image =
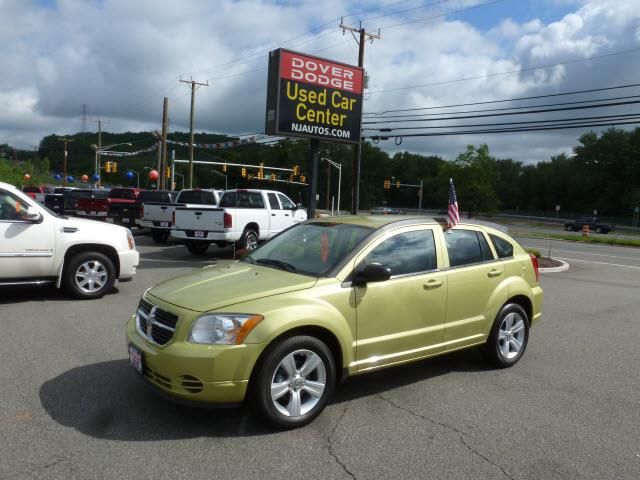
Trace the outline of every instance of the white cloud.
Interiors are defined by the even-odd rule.
[[[182,74],[211,84],[196,93],[196,129],[239,133],[261,131],[264,124],[267,50],[281,44],[282,40],[314,28],[319,35],[301,37],[285,46],[355,64],[358,48],[349,35],[343,36],[335,21],[324,26],[333,13],[346,10],[344,1],[271,2],[258,0],[221,0],[216,2],[155,0],[86,2],[78,0],[60,0],[55,8],[40,9],[34,1],[0,0],[0,18],[12,18],[0,30],[0,42],[12,48],[0,49],[0,64],[4,66],[0,82],[0,136],[19,146],[32,145],[48,133],[69,133],[79,130],[82,104],[87,104],[91,116],[109,119],[109,130],[159,128],[163,95],[169,97],[171,128],[188,128],[189,90],[176,80]],[[421,106],[435,106],[566,91],[628,83],[639,76],[638,55],[625,55],[506,75],[495,74],[640,47],[640,0],[592,0],[578,3],[574,12],[548,25],[534,18],[520,24],[509,18],[497,19],[495,27],[485,32],[471,26],[463,16],[411,23],[382,31],[383,39],[367,45],[365,58],[372,91],[479,76],[491,75],[486,78],[370,95],[364,109],[374,111]],[[495,154],[525,161],[545,160],[551,154],[569,150],[579,132],[571,131],[549,134],[505,135],[432,138],[403,141],[402,148],[452,157],[468,143],[489,142]],[[451,7],[440,6],[370,21],[376,25],[393,24],[442,12]],[[475,1],[456,3],[458,7],[479,4]],[[391,141],[379,146],[394,148]],[[377,16],[387,10],[364,15]]]

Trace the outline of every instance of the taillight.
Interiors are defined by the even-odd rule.
[[[230,213],[224,212],[224,228],[232,228],[232,217]]]
[[[538,282],[540,281],[540,277],[538,260],[536,256],[530,253],[530,257],[532,262],[536,278],[536,281]]]

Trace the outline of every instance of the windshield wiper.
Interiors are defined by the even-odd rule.
[[[255,260],[256,263],[265,265],[269,265],[274,266],[283,270],[290,271],[292,272],[298,270],[294,266],[286,262],[281,261],[273,259],[264,258]]]

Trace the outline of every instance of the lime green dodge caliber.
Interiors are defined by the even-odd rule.
[[[172,398],[198,404],[234,404],[250,399],[254,408],[273,425],[284,428],[304,425],[314,419],[325,407],[337,382],[346,377],[471,347],[482,346],[487,359],[499,368],[513,365],[524,355],[530,328],[540,319],[543,292],[540,286],[537,261],[509,236],[485,225],[460,224],[448,232],[436,221],[423,218],[351,216],[317,219],[298,224],[265,243],[242,260],[223,266],[212,266],[162,282],[145,292],[135,315],[129,320],[126,330],[131,364],[147,381]]]

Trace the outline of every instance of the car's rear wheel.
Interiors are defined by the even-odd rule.
[[[97,252],[81,252],[72,257],[65,268],[63,280],[65,287],[73,296],[83,299],[91,299],[100,298],[111,290],[116,279],[116,270],[112,261],[104,254]]]
[[[594,233],[601,234],[603,231],[601,227],[596,227],[594,231],[596,232]]]
[[[565,228],[566,231],[572,231],[573,229],[572,225],[566,225]]]
[[[308,424],[321,413],[333,391],[336,379],[334,358],[326,344],[312,336],[295,336],[284,340],[273,346],[266,354],[253,378],[254,403],[257,410],[266,421],[279,428],[294,428]]]
[[[484,348],[485,358],[493,365],[502,368],[510,367],[519,361],[524,353],[528,343],[529,333],[529,320],[526,312],[520,305],[511,303],[505,305],[500,311],[496,318]]]
[[[210,244],[209,242],[188,240],[185,244],[190,253],[197,255],[205,255],[207,251]]]
[[[246,229],[243,234],[239,243],[239,248],[244,250],[250,252],[256,249],[258,245],[258,233],[251,229]]]
[[[154,229],[152,229],[151,232],[152,239],[157,243],[165,243],[168,239],[170,235],[170,231],[166,230]]]

